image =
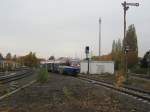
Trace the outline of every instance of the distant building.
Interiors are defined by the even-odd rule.
[[[18,67],[19,66],[18,63],[12,60],[7,60],[3,58],[0,57],[0,71],[11,70],[12,70]]]
[[[94,61],[90,60],[89,63],[89,73],[92,74],[100,74],[107,73],[114,74],[114,62],[112,61]],[[86,74],[88,70],[88,61],[86,60],[84,60],[80,62],[80,73],[82,73]]]

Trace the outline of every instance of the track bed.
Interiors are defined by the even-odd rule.
[[[25,89],[0,102],[0,111],[17,112],[48,112],[101,112],[128,112],[132,111],[141,112],[148,112],[149,109],[150,111],[150,105],[141,101],[137,101],[137,100],[130,97],[110,90],[100,86],[95,86],[94,84],[86,82],[74,77],[61,75],[57,74],[49,74],[49,79],[47,83],[43,84],[36,83]]]

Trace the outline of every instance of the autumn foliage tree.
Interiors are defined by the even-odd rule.
[[[9,61],[12,59],[11,53],[8,53],[6,56],[6,60]]]
[[[35,53],[30,52],[28,55],[24,56],[24,65],[30,67],[36,67],[38,63],[38,60]]]
[[[10,70],[12,70],[12,65],[13,67],[12,62],[12,58],[11,53],[7,53],[6,57],[5,58],[7,65],[6,67],[5,65],[5,69],[9,71]]]
[[[126,36],[123,40],[123,47],[124,49],[127,45],[128,49],[127,58],[128,68],[130,68],[137,64],[138,60],[138,50],[137,37],[135,28],[133,24],[129,26],[127,32],[126,31]]]
[[[37,58],[35,53],[30,52],[30,53],[24,56],[22,56],[17,59],[18,63],[20,63],[21,66],[25,65],[23,66],[33,67],[37,67],[39,63],[39,62],[38,58]]]

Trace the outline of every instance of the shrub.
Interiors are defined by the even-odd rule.
[[[147,74],[148,69],[146,68],[134,68],[136,69],[131,69],[131,72],[138,74]]]
[[[122,86],[125,80],[125,79],[123,71],[119,70],[121,71],[117,71],[115,74],[115,79],[116,77],[115,81],[116,79],[116,84],[114,84],[118,87]]]
[[[41,68],[38,72],[37,81],[41,83],[43,83],[47,82],[48,78],[48,72],[45,68]]]

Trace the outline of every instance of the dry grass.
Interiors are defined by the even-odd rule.
[[[115,86],[120,87],[122,86],[125,81],[125,78],[122,71],[117,71],[115,74]]]
[[[84,111],[89,112],[120,112],[119,107],[117,103],[118,102],[109,97],[108,96],[105,100],[97,99],[93,99],[87,100],[89,99],[83,99],[79,100],[75,99],[68,101],[64,102],[63,106],[64,108],[68,108],[69,106],[70,110],[73,110],[75,108],[81,111],[86,112]]]

